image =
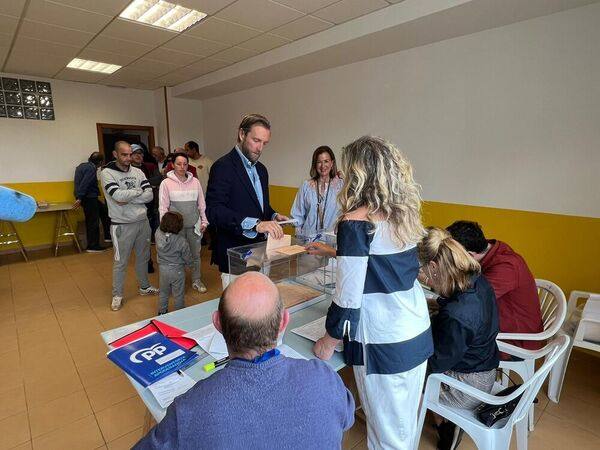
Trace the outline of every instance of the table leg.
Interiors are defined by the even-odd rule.
[[[58,253],[58,250],[61,232],[62,227],[62,223],[63,217],[62,212],[59,211],[58,214],[57,222],[55,231],[54,246],[54,256],[56,257]]]
[[[64,215],[64,220],[66,227],[72,238],[80,254],[82,250],[77,238],[75,231],[74,231],[69,222],[68,217],[66,211],[64,211],[60,212]]]
[[[23,244],[17,231],[12,222],[8,222],[13,234],[18,242],[19,247],[20,251],[26,262],[28,262],[28,258]]]

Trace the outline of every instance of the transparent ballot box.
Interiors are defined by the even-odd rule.
[[[328,258],[308,254],[299,247],[294,246],[304,246],[305,240],[292,237],[290,245],[279,249],[267,249],[267,241],[228,249],[228,255],[230,274],[235,276],[251,271],[258,271],[269,277],[277,286],[285,306],[292,312],[302,309],[324,299],[324,294],[331,293],[326,284],[334,278],[330,272],[332,266]],[[292,254],[284,252],[299,252]]]

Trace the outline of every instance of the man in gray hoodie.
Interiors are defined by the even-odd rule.
[[[151,231],[146,212],[146,203],[153,199],[152,187],[141,170],[131,166],[131,147],[126,141],[117,141],[113,153],[115,160],[106,165],[101,173],[101,183],[111,219],[111,233],[114,251],[112,300],[111,307],[113,311],[120,309],[123,301],[123,287],[129,258],[131,251],[135,250],[136,258],[135,269],[140,288],[139,295],[158,295],[158,289],[150,284],[147,271],[150,254],[150,245]]]

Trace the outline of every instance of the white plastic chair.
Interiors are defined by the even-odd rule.
[[[558,333],[562,326],[566,316],[567,306],[565,296],[561,289],[555,284],[549,281],[540,279],[535,279],[538,291],[544,331],[539,333],[500,333],[496,336],[498,341],[511,340],[544,341],[552,338]],[[508,387],[508,372],[513,371],[517,373],[523,381],[529,380],[534,372],[534,365],[535,361],[530,359],[526,359],[522,361],[500,361],[500,368],[506,372],[502,377],[502,384]],[[533,432],[534,426],[534,406],[532,405],[529,414],[529,430]]]
[[[527,450],[527,430],[528,412],[537,394],[553,366],[569,346],[569,336],[561,335],[541,349],[536,351],[522,349],[502,342],[498,343],[500,349],[505,352],[519,357],[533,360],[545,357],[544,363],[535,373],[510,395],[504,396],[498,396],[486,393],[446,375],[442,374],[429,375],[419,415],[416,439],[420,439],[426,413],[428,409],[453,422],[467,433],[474,441],[479,450],[505,450],[509,449],[513,426],[517,429],[517,450]],[[504,404],[522,395],[513,413],[508,417],[500,420],[489,428],[479,421],[473,411],[449,406],[439,403],[439,397],[441,382],[488,404],[499,405]],[[492,392],[497,392],[504,387],[496,383]],[[418,440],[413,447],[418,448]]]
[[[600,352],[600,345],[597,340],[598,330],[600,330],[600,318],[597,310],[600,309],[600,294],[581,291],[572,291],[570,294],[567,307],[567,322],[563,325],[561,333],[566,334],[572,338],[572,343],[561,359],[552,370],[549,378],[548,395],[551,400],[558,403],[560,396],[572,348],[573,347],[579,347],[598,352]],[[577,309],[579,300],[586,300],[586,306],[580,313]],[[596,336],[591,341],[589,338],[592,331],[594,331]],[[582,317],[576,317],[580,314]]]

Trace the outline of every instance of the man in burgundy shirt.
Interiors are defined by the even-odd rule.
[[[486,239],[480,226],[476,222],[464,221],[458,221],[446,228],[455,240],[459,242],[481,265],[482,273],[494,289],[499,316],[499,326],[500,332],[509,333],[538,333],[543,331],[543,325],[541,316],[540,303],[534,278],[523,258],[504,242]],[[511,343],[526,349],[534,350],[543,347],[544,341],[512,341]]]

